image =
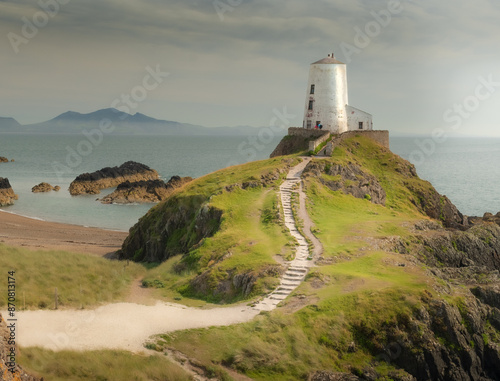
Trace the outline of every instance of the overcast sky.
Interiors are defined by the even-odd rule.
[[[430,133],[438,128],[470,135],[500,135],[500,0],[481,0],[401,1],[397,8],[392,0],[179,0],[58,0],[58,7],[49,7],[50,15],[42,11],[39,2],[24,0],[0,0],[0,61],[1,69],[0,116],[11,116],[24,124],[47,120],[69,110],[85,113],[112,106],[125,94],[144,95],[137,88],[148,74],[147,66],[169,73],[156,88],[147,91],[146,98],[130,109],[131,113],[140,112],[156,118],[209,126],[268,125],[273,117],[273,109],[286,109],[293,115],[290,125],[301,126],[309,65],[334,50],[337,58],[348,64],[349,104],[373,114],[375,128],[388,129],[396,133]],[[368,40],[359,37],[359,29],[371,34]],[[381,19],[373,15],[384,14]]]

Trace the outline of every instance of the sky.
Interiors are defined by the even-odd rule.
[[[439,1],[387,0],[41,0],[0,0],[0,116],[13,117],[23,124],[45,121],[69,110],[85,113],[108,107],[126,107],[132,113],[139,112],[156,118],[206,126],[267,125],[272,124],[277,110],[286,111],[290,126],[302,126],[309,65],[334,51],[336,58],[348,64],[349,104],[373,114],[375,129],[387,129],[396,134],[451,134],[500,137],[500,23],[500,2],[496,0],[443,0]]]

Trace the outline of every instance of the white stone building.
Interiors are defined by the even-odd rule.
[[[328,130],[334,133],[341,133],[354,130],[373,130],[372,115],[353,107],[348,104],[348,89],[346,73],[346,64],[336,60],[332,52],[325,58],[311,64],[306,97],[303,127],[309,129],[321,124],[324,130]]]

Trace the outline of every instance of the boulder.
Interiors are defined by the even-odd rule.
[[[9,160],[5,157],[0,156],[0,163],[9,162]]]
[[[127,181],[118,185],[117,189],[113,192],[100,200],[102,204],[108,204],[115,203],[119,204],[136,203],[155,203],[163,201],[171,195],[174,191],[193,179],[190,177],[184,177],[174,176],[167,182],[160,180],[152,180],[132,182]]]
[[[12,205],[14,204],[14,201],[18,199],[18,195],[15,194],[12,188],[8,179],[6,178],[0,178],[0,207]]]
[[[54,187],[49,184],[50,183],[43,182],[37,185],[32,188],[32,192],[35,193],[47,192],[54,191],[59,191],[61,187],[57,186]]]
[[[143,164],[131,161],[129,161],[118,167],[107,167],[92,173],[85,173],[78,176],[70,185],[69,190],[71,195],[92,194],[99,194],[101,189],[115,187],[127,181],[134,182],[140,181],[155,180],[159,179],[158,173],[154,170]]]

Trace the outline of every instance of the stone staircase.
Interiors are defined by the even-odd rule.
[[[262,311],[274,309],[278,304],[289,296],[302,282],[307,274],[308,270],[312,263],[309,259],[310,253],[308,243],[305,237],[297,230],[296,223],[292,210],[292,193],[297,192],[295,189],[302,186],[300,176],[305,166],[309,160],[305,160],[290,171],[289,175],[280,188],[280,194],[284,215],[284,219],[285,225],[297,242],[295,257],[293,260],[287,263],[288,268],[282,277],[280,285],[275,290],[254,306],[254,308]]]

